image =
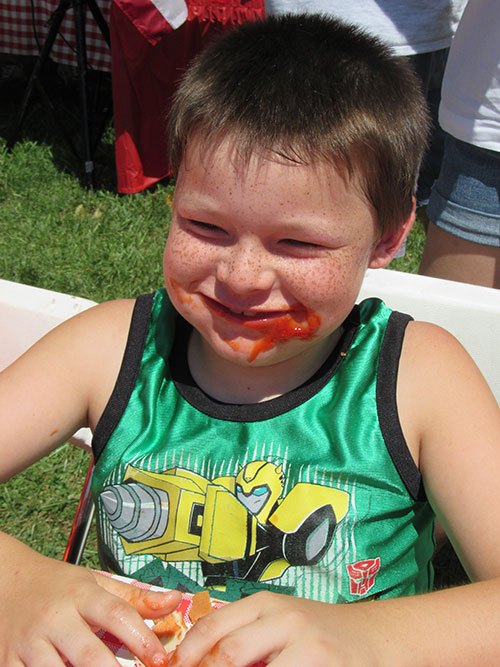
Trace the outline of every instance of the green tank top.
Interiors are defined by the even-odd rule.
[[[186,359],[190,326],[176,314],[164,290],[137,299],[120,373],[114,391],[95,431],[93,447],[96,464],[92,485],[96,505],[100,554],[103,567],[122,574],[193,592],[205,586],[216,590],[219,598],[233,599],[264,588],[322,601],[341,602],[408,595],[431,590],[434,517],[423,490],[421,477],[404,440],[397,413],[396,384],[399,359],[408,316],[390,310],[380,301],[372,298],[355,307],[343,326],[342,339],[321,368],[303,385],[285,395],[263,403],[246,405],[219,403],[199,389],[190,374]]]

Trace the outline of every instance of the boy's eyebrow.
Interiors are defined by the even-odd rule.
[[[332,217],[314,216],[311,212],[305,213],[296,213],[295,210],[288,213],[283,210],[280,217],[273,216],[274,224],[269,224],[269,231],[275,233],[279,227],[282,237],[298,235],[303,236],[306,234],[312,240],[331,228]],[[181,216],[186,218],[209,223],[213,221],[205,220],[205,216],[217,215],[218,219],[222,220],[228,216],[232,220],[232,215],[227,216],[227,210],[216,202],[202,195],[200,200],[194,199],[181,204],[180,209]],[[341,214],[335,218],[337,222],[342,219]],[[332,237],[339,234],[334,234],[332,229]]]
[[[207,194],[203,194],[198,192],[192,192],[194,193],[185,194],[177,200],[178,208],[185,209],[197,209],[204,210],[208,212],[213,211],[215,212],[221,208],[217,203],[216,199]]]

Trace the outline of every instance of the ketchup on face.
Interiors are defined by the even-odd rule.
[[[260,353],[272,348],[278,343],[285,342],[293,338],[298,338],[302,340],[307,340],[313,337],[320,325],[321,321],[320,315],[306,308],[302,308],[293,314],[289,313],[282,316],[274,317],[268,320],[250,320],[242,324],[247,327],[259,331],[263,334],[262,338],[256,341],[248,357],[248,361],[252,362]]]
[[[313,337],[321,324],[321,318],[319,314],[303,306],[296,306],[293,311],[282,315],[251,319],[247,319],[242,315],[236,315],[214,300],[205,298],[210,309],[220,316],[261,333],[262,337],[255,342],[248,357],[248,362],[254,361],[259,354],[272,348],[278,343],[285,342],[293,338],[298,338],[302,340],[307,340]],[[182,305],[189,305],[193,302],[190,295],[181,293],[177,282],[171,277],[170,283]],[[239,348],[238,343],[230,340],[226,342],[235,350]]]

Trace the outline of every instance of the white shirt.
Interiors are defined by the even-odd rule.
[[[395,55],[409,55],[427,52],[449,47],[467,0],[265,0],[266,12],[270,14],[297,13],[325,13],[361,27],[374,36],[378,37],[390,45]]]
[[[442,85],[442,99],[439,114],[440,125],[449,133],[461,140],[487,149],[500,151],[500,2],[496,0],[469,0],[451,47]]]

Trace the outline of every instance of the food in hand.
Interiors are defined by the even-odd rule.
[[[212,609],[212,603],[210,598],[210,594],[208,590],[204,590],[198,592],[194,594],[191,607],[189,611],[189,616],[192,622],[194,623],[202,617],[209,613]]]
[[[185,600],[183,599],[180,609],[156,620],[152,628],[153,632],[158,636],[165,648],[167,654],[172,653],[182,640],[188,630],[194,623],[213,609],[209,591],[203,590],[194,594],[191,599],[191,604],[187,609],[183,609]],[[133,667],[144,667],[143,663],[136,659]]]

